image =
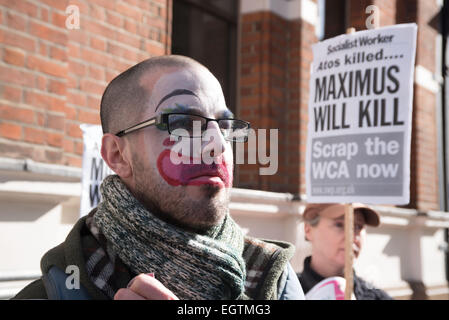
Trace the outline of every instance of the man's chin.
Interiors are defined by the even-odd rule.
[[[210,199],[217,197],[225,196],[229,193],[229,188],[225,188],[223,185],[216,183],[205,183],[198,185],[186,185],[186,191],[189,197],[191,197],[193,200]]]

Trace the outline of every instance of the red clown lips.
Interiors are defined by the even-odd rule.
[[[166,149],[158,156],[157,165],[159,172],[167,183],[173,186],[179,186],[211,184],[221,187],[230,187],[232,184],[232,180],[231,169],[228,167],[223,158],[221,158],[219,163],[205,164],[194,164],[192,158],[190,158],[190,163],[184,164],[185,163],[175,164],[171,161],[170,157],[172,150]]]

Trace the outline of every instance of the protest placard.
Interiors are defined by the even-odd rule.
[[[306,190],[308,202],[361,202],[375,204],[407,204],[409,200],[410,170],[410,152],[412,113],[413,83],[417,28],[416,24],[403,24],[342,35],[313,45],[313,61],[310,80],[309,115],[306,166]]]
[[[87,215],[92,209],[96,207],[101,200],[100,187],[101,183],[106,176],[113,173],[113,172],[107,165],[102,158],[100,152],[101,148],[102,130],[100,125],[81,124],[80,127],[83,133],[83,143],[84,145],[82,171],[82,190],[80,208],[80,216]]]

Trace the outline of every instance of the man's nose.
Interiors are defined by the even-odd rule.
[[[206,130],[203,134],[202,141],[202,148],[203,146],[202,152],[203,156],[214,158],[219,157],[225,151],[226,147],[226,141],[216,121],[210,121],[207,126]]]

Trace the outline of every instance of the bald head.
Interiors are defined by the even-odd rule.
[[[165,69],[174,68],[205,67],[198,62],[188,57],[176,55],[168,55],[150,58],[139,63],[128,69],[113,79],[106,88],[102,96],[100,112],[101,122],[103,133],[110,133],[114,134],[136,123],[140,115],[145,111],[148,106],[149,100],[151,94],[148,84],[152,82],[151,80],[156,75]]]

